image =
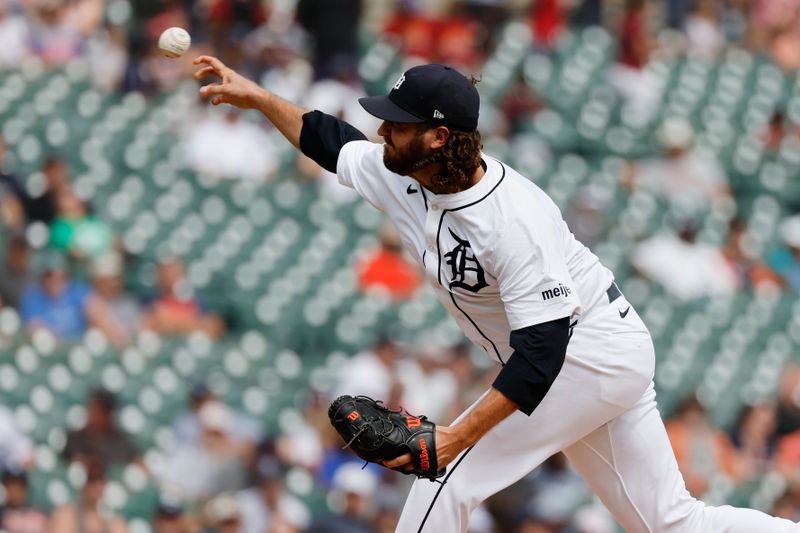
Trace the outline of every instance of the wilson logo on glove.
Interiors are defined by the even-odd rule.
[[[360,457],[366,461],[380,464],[407,454],[411,455],[412,470],[396,469],[406,474],[412,474],[432,480],[444,475],[445,469],[439,471],[436,456],[435,431],[436,425],[423,416],[413,416],[404,411],[388,409],[379,402],[365,396],[346,396],[338,397],[331,405],[328,412],[331,423],[346,443],[344,447],[350,448]]]
[[[420,466],[422,470],[430,470],[430,464],[428,448],[426,442],[424,438],[420,437],[419,441],[420,451]]]

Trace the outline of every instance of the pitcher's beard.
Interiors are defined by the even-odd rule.
[[[392,172],[400,175],[407,176],[414,172],[426,167],[437,162],[439,158],[438,153],[425,146],[424,141],[422,137],[416,137],[408,145],[401,150],[395,147],[384,146],[384,152],[383,161],[386,168]],[[389,154],[390,148],[394,154]]]

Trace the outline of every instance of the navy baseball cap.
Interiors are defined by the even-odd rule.
[[[400,123],[418,123],[429,122],[441,124],[458,130],[471,131],[477,129],[480,101],[479,94],[472,82],[452,67],[439,64],[428,64],[414,67],[406,71],[397,81],[387,96],[383,95],[359,98],[359,102],[365,110],[374,116],[383,120]]]

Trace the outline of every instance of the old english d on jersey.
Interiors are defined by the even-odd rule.
[[[341,183],[354,189],[375,207],[388,214],[400,233],[404,246],[423,268],[439,299],[471,340],[502,363],[513,352],[508,343],[511,331],[566,316],[575,317],[602,299],[614,276],[587,248],[577,241],[568,229],[558,208],[540,188],[503,163],[486,156],[482,158],[486,173],[480,181],[468,189],[457,193],[436,195],[425,189],[413,179],[392,173],[383,164],[383,146],[364,141],[346,143],[339,156],[337,172]],[[407,194],[409,185],[419,189],[420,194]]]

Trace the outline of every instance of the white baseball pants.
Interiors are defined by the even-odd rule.
[[[471,511],[486,498],[517,481],[556,452],[563,452],[628,533],[800,533],[799,525],[754,510],[707,506],[690,495],[686,489],[657,407],[652,379],[655,359],[651,338],[640,318],[624,298],[620,297],[610,304],[599,304],[579,321],[570,341],[565,365],[547,395],[530,417],[517,411],[488,432],[472,449],[465,452],[449,465],[445,485],[423,480],[415,481],[404,507],[396,533],[466,533]]]

